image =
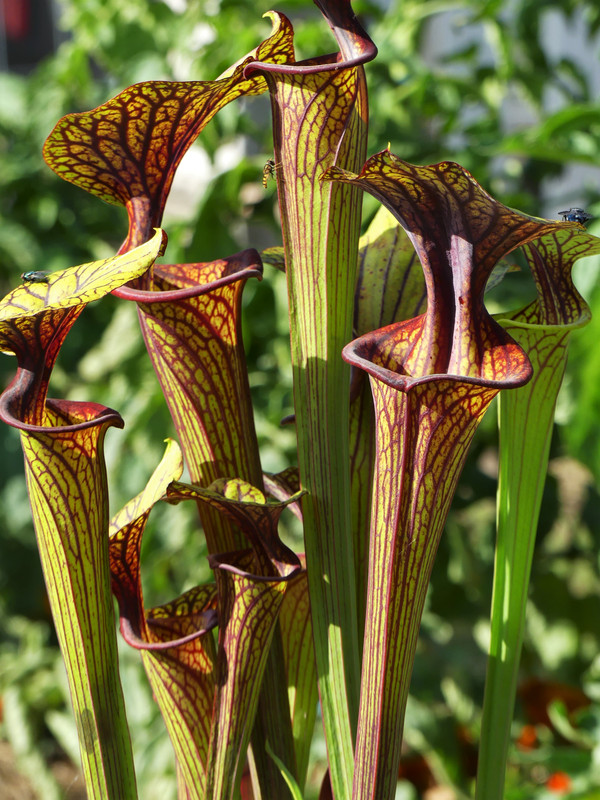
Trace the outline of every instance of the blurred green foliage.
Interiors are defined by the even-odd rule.
[[[600,7],[571,0],[406,0],[387,3],[358,0],[353,5],[379,48],[378,59],[366,67],[370,88],[370,154],[386,147],[412,163],[458,160],[497,198],[528,213],[555,217],[560,209],[580,204],[600,217],[600,71],[590,59],[599,47]],[[0,73],[0,291],[9,291],[24,270],[61,268],[112,255],[126,234],[125,210],[106,205],[54,176],[41,160],[42,142],[63,113],[94,107],[135,81],[156,79],[211,80],[265,37],[270,24],[249,0],[60,0],[60,25],[66,35],[56,54],[27,75]],[[507,794],[510,800],[542,800],[551,796],[544,785],[553,771],[564,770],[573,778],[573,798],[598,799],[600,752],[600,633],[598,629],[600,506],[597,487],[600,476],[600,312],[590,325],[573,336],[570,366],[559,405],[552,453],[554,468],[548,481],[534,567],[529,628],[523,659],[523,675],[584,685],[593,705],[559,729],[537,726],[538,749],[513,752]],[[461,798],[469,794],[485,670],[484,651],[493,566],[495,421],[492,410],[482,426],[465,469],[437,561],[416,665],[406,739],[410,749],[425,755],[436,780],[453,785]],[[180,169],[194,173],[178,208],[175,189],[165,216],[170,261],[206,260],[251,246],[261,248],[279,243],[275,190],[262,188],[262,166],[271,153],[269,103],[263,96],[227,107],[207,128]],[[65,726],[55,723],[65,706],[64,680],[56,678],[56,658],[28,506],[17,434],[4,426],[0,428],[0,691],[27,721],[31,734],[22,763],[36,741],[45,757],[56,745],[71,753]],[[53,377],[54,394],[106,403],[122,412],[127,427],[107,436],[107,463],[114,511],[142,488],[173,429],[141,340],[134,308],[110,298],[85,310],[62,353]],[[264,280],[246,286],[244,333],[264,466],[274,471],[294,462],[294,431],[278,424],[292,410],[285,277],[266,265]],[[195,519],[184,505],[157,510],[144,549],[144,574],[150,603],[165,601],[209,576]],[[171,753],[135,653],[123,650],[123,677],[136,754],[141,797],[167,800],[175,794]],[[330,51],[334,41],[309,0],[291,0],[276,6],[295,22],[299,58]],[[577,266],[577,281],[592,308],[600,311],[599,262],[587,258]],[[512,275],[493,292],[497,306],[526,303],[532,289],[524,276]],[[316,740],[314,787],[322,774],[323,748]],[[11,379],[15,362],[0,360],[2,387]],[[411,783],[401,783],[402,798],[420,797]],[[522,705],[515,724],[516,737],[528,720]],[[375,212],[375,201],[365,198],[365,221]],[[10,720],[5,712],[4,733],[10,737]]]

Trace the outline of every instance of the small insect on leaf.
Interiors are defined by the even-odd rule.
[[[263,180],[262,182],[265,189],[267,188],[269,178],[275,179],[276,175],[275,174],[278,166],[273,159],[269,159],[266,163],[263,169]]]
[[[576,222],[580,224],[584,224],[594,217],[592,215],[580,208],[574,207],[567,210],[559,211],[558,214],[562,216],[563,221]]]
[[[32,283],[48,283],[50,273],[46,271],[28,271],[21,274],[22,281]]]

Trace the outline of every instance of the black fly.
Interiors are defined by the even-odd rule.
[[[574,207],[567,210],[559,211],[558,214],[562,216],[563,221],[576,222],[583,225],[594,217],[583,209]]]

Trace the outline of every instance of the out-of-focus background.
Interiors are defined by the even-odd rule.
[[[504,203],[531,214],[556,218],[560,210],[579,205],[600,218],[600,5],[572,0],[378,0],[356,0],[354,7],[380,50],[377,60],[367,66],[371,113],[369,154],[388,146],[403,159],[423,164],[452,159],[464,165],[486,189]],[[126,233],[127,214],[56,178],[40,158],[43,141],[62,114],[94,107],[134,82],[153,79],[212,80],[269,34],[269,22],[260,17],[270,6],[237,0],[0,0],[0,294],[8,292],[26,269],[57,269],[113,255]],[[582,800],[600,799],[600,346],[600,262],[590,258],[577,263],[576,283],[596,313],[591,325],[573,335],[568,374],[559,400],[548,481],[538,535],[506,800],[546,800],[561,795]],[[478,434],[463,476],[436,563],[413,680],[398,800],[447,800],[470,797],[480,719],[492,574],[497,423],[492,408]],[[47,606],[23,476],[22,458],[17,433],[2,425],[0,433],[0,790],[2,798],[83,798],[76,768],[78,757],[63,671]],[[264,96],[228,105],[211,123],[182,161],[165,214],[169,261],[207,260],[251,246],[259,249],[279,243],[275,186],[262,187],[262,167],[271,154],[269,101]],[[140,337],[134,308],[110,297],[87,308],[68,339],[53,375],[52,395],[106,403],[122,412],[126,430],[109,432],[106,449],[113,511],[142,488],[173,429]],[[293,430],[279,423],[292,409],[284,276],[266,266],[264,280],[245,287],[244,332],[264,468],[273,471],[295,463]],[[143,553],[146,594],[150,604],[162,603],[210,576],[195,518],[182,506],[155,511]],[[142,799],[175,799],[174,757],[136,655],[122,647],[122,668]],[[299,58],[332,51],[335,45],[316,7],[307,0],[291,0],[276,6],[294,21]],[[533,290],[524,273],[513,273],[495,291],[492,310],[526,304]],[[317,730],[307,799],[316,797],[325,762],[324,744]],[[0,388],[11,380],[15,362],[1,356]],[[377,209],[374,200],[364,198],[365,224]],[[600,236],[600,222],[592,221],[588,230]]]

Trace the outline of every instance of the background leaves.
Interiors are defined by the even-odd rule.
[[[369,154],[388,146],[405,160],[423,164],[450,158],[462,164],[498,199],[527,213],[557,217],[557,211],[577,204],[600,217],[600,122],[598,54],[600,9],[576,0],[514,0],[474,0],[396,0],[385,9],[378,3],[360,0],[353,5],[379,49],[379,57],[368,66],[371,110]],[[93,108],[133,82],[152,79],[201,80],[216,78],[231,62],[232,51],[244,55],[268,34],[270,24],[259,15],[269,9],[244,0],[212,0],[211,4],[179,0],[60,0],[62,41],[57,54],[27,74],[0,72],[0,292],[7,293],[26,269],[56,269],[111,256],[120,244],[125,223],[122,212],[57,179],[43,164],[40,147],[62,114]],[[599,639],[595,611],[599,596],[600,466],[600,292],[597,260],[585,259],[577,265],[576,283],[595,313],[590,325],[573,337],[567,379],[560,399],[537,547],[523,674],[586,687],[589,695],[600,700]],[[428,771],[438,781],[468,787],[485,667],[482,649],[489,606],[493,547],[495,423],[492,411],[483,422],[464,472],[435,567],[415,673],[406,734],[414,753],[425,753]],[[272,155],[268,99],[260,97],[226,107],[204,131],[180,171],[191,176],[191,186],[174,186],[164,223],[169,235],[168,261],[208,260],[244,248],[279,244],[274,187],[262,188],[262,166]],[[161,456],[163,438],[174,434],[152,370],[145,355],[134,309],[112,298],[88,307],[67,341],[53,375],[52,394],[92,400],[118,408],[127,423],[124,432],[110,432],[106,444],[113,510],[139,491]],[[9,622],[0,626],[0,657],[23,666],[22,677],[1,670],[1,691],[35,677],[44,690],[24,702],[38,746],[56,753],[56,734],[49,735],[48,708],[64,708],[59,680],[48,666],[17,658],[19,652],[33,653],[32,639],[48,631],[48,613],[22,476],[22,456],[15,432],[0,428],[0,613]],[[291,407],[285,277],[267,265],[264,280],[247,285],[244,333],[264,467],[274,472],[294,462],[294,430],[278,426]],[[194,516],[183,505],[156,510],[143,553],[149,601],[156,604],[209,577]],[[573,775],[573,797],[592,798],[600,779],[590,771],[591,753],[569,745],[536,722],[537,750],[515,749],[509,779],[511,800],[549,797],[544,785],[556,769]],[[166,799],[173,790],[172,757],[135,657],[124,656],[124,678],[137,754],[141,797]],[[332,37],[309,0],[292,0],[275,6],[294,21],[300,58],[335,49]],[[521,305],[534,297],[524,271],[510,274],[487,298],[490,311]],[[0,379],[5,386],[15,366],[2,358]],[[530,721],[523,703],[515,727],[517,736]],[[410,798],[428,790],[413,775]],[[365,224],[377,206],[365,199]],[[323,762],[308,777],[317,787]]]

